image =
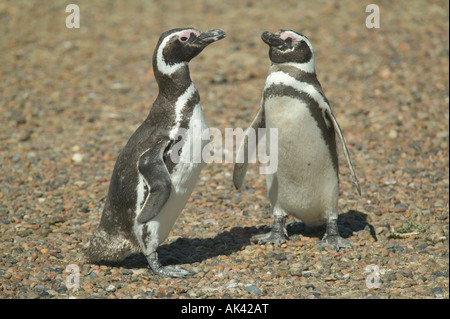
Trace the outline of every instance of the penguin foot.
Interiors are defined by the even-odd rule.
[[[256,235],[255,238],[260,246],[261,244],[272,243],[281,246],[281,244],[285,243],[288,239],[287,234],[286,236],[284,232],[276,231],[273,230],[268,233],[260,235]]]
[[[195,274],[195,272],[187,270],[182,267],[177,265],[173,266],[170,265],[166,266],[162,266],[160,262],[159,261],[158,256],[156,252],[155,252],[146,257],[152,270],[156,275],[163,277],[185,278],[191,276]]]
[[[195,272],[189,271],[177,265],[178,266],[172,266],[168,265],[170,266],[162,266],[158,268],[154,268],[152,267],[153,272],[157,275],[163,277],[184,278],[189,277],[195,274]]]
[[[345,239],[338,235],[332,235],[330,236],[326,233],[322,240],[318,245],[319,250],[320,249],[331,248],[337,251],[338,251],[342,248],[353,248],[352,244],[351,243],[348,239]]]
[[[286,216],[274,216],[274,220],[271,231],[269,233],[260,235],[256,235],[255,238],[258,242],[258,244],[272,243],[281,246],[281,244],[285,243],[288,238],[287,231],[285,227]]]

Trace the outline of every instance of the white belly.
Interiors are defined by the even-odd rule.
[[[207,127],[203,112],[199,104],[194,110],[190,123],[190,128],[186,137],[186,141],[182,148],[180,163],[176,165],[171,175],[172,184],[171,195],[159,213],[150,221],[143,225],[138,225],[135,221],[135,229],[138,228],[137,234],[142,233],[142,228],[146,226],[147,232],[151,234],[149,242],[145,245],[147,254],[153,252],[167,237],[178,217],[183,209],[195,186],[198,180],[200,172],[205,163],[200,156],[194,154],[200,147],[200,151],[208,141],[201,139],[201,136],[194,135],[194,133],[202,132]],[[198,125],[194,128],[194,124]]]
[[[271,203],[274,208],[280,208],[290,215],[298,218],[309,225],[315,225],[323,223],[327,215],[337,209],[338,189],[338,180],[329,150],[324,140],[320,129],[305,103],[289,97],[275,97],[266,100],[265,104],[266,128],[278,128],[278,169],[276,173],[267,175],[266,180]],[[267,138],[267,150],[271,139]]]

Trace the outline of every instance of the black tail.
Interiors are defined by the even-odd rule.
[[[117,261],[122,260],[133,253],[139,252],[139,246],[132,242],[128,239],[121,236],[109,234],[103,230],[97,229],[91,237],[88,244],[85,246],[83,251],[84,255],[84,261],[87,263],[92,263],[102,261]]]

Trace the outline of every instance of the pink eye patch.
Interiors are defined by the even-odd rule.
[[[177,34],[179,39],[181,39],[185,41],[190,38],[191,34],[192,33],[193,33],[197,36],[201,35],[199,34],[201,33],[196,30],[192,29],[193,30],[186,30]]]
[[[300,37],[296,34],[290,31],[284,31],[280,36],[280,38],[284,41],[289,38],[291,39],[292,43],[296,43],[301,41]]]

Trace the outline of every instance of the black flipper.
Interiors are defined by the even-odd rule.
[[[328,107],[326,111],[327,114],[331,120],[334,130],[338,136],[341,143],[346,160],[348,165],[350,169],[353,180],[353,183],[359,195],[361,196],[361,189],[352,163],[349,154],[342,132],[338,123],[334,115],[329,107]]]
[[[138,223],[146,223],[157,215],[168,199],[170,197],[172,185],[169,173],[163,159],[164,152],[167,152],[166,148],[170,145],[170,140],[161,140],[157,145],[144,152],[140,157],[138,163],[138,171],[142,176],[150,191],[146,198],[141,210],[138,214],[137,219]]]
[[[240,189],[242,186],[244,181],[248,166],[248,158],[249,154],[248,147],[248,142],[249,134],[254,134],[252,133],[258,134],[257,131],[258,128],[265,128],[265,123],[264,106],[261,104],[260,110],[259,110],[250,127],[252,130],[247,129],[244,137],[239,148],[237,155],[237,159],[243,158],[243,162],[241,163],[236,162],[234,167],[233,176],[233,182],[236,189]],[[258,141],[260,137],[258,135],[257,139]]]

